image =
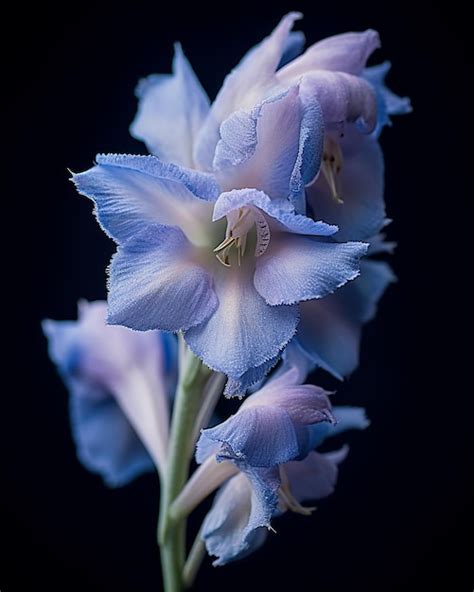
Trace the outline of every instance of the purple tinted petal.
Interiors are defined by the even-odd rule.
[[[210,317],[217,307],[218,302],[212,287],[212,278],[204,268],[193,260],[193,248],[180,229],[156,225],[147,227],[123,245],[112,259],[109,282],[109,312],[108,323],[116,325],[123,325],[132,329],[144,331],[158,328],[171,331],[187,329],[202,322]]]
[[[360,33],[352,32],[329,37],[310,46],[301,56],[290,63],[278,73],[282,80],[293,80],[313,70],[328,70],[345,72],[351,74],[359,75],[365,66],[368,58],[374,50],[380,47],[380,38],[376,31],[370,29]]]
[[[138,112],[129,130],[134,137],[145,142],[149,152],[163,159],[188,167],[194,167],[192,154],[194,141],[201,125],[209,110],[209,100],[185,56],[179,43],[175,45],[175,52],[172,75],[153,75],[141,80],[136,90],[136,94],[139,100]]]
[[[238,462],[242,462],[254,467],[272,467],[297,457],[299,453],[297,439],[292,419],[282,406],[273,408],[269,405],[262,404],[240,409],[237,413],[222,423],[212,428],[202,431],[200,441],[210,440],[221,443],[217,452],[217,460],[230,460]],[[274,438],[274,434],[278,434],[278,438]]]
[[[232,115],[222,124],[220,129],[221,139],[217,145],[214,161],[214,168],[223,189],[231,189],[252,187],[263,191],[273,199],[297,198],[305,185],[314,179],[320,166],[324,133],[322,115],[316,102],[312,102],[304,106],[299,99],[299,86],[294,86],[284,92],[265,100],[249,112],[238,111]]]
[[[310,237],[282,234],[278,239],[274,238],[265,253],[258,258],[254,280],[257,290],[270,305],[291,304],[307,300],[318,299],[328,295],[359,275],[360,259],[365,253],[368,245],[364,243],[344,243],[322,242]]]
[[[332,454],[322,454],[315,452],[311,452],[303,461],[287,463],[284,467],[289,479],[291,491],[296,499],[300,502],[316,500],[326,497],[333,493],[336,484],[338,473],[338,463],[342,461],[349,449],[345,447],[341,451],[340,455],[335,456]]]
[[[194,159],[202,170],[211,170],[216,146],[219,140],[219,128],[222,122],[234,112],[240,109],[248,109],[259,103],[262,99],[275,85],[274,75],[286,47],[288,36],[295,21],[301,17],[300,13],[293,12],[285,16],[270,36],[265,39],[248,53],[234,70],[227,76],[221,89],[218,94],[200,131],[197,141]]]
[[[374,130],[377,119],[377,108],[375,92],[371,84],[362,78],[341,72],[333,72],[322,70],[317,70],[306,75],[303,79],[301,85],[301,92],[302,100],[307,104],[317,100],[323,113],[324,121],[327,126],[337,126],[345,122],[356,123],[361,131],[369,133]]]

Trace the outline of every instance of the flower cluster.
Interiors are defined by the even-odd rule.
[[[339,465],[347,454],[347,447],[331,453],[315,452],[324,439],[348,429],[362,429],[369,425],[360,407],[332,407],[327,391],[305,382],[310,371],[319,367],[341,380],[357,368],[361,326],[374,317],[379,299],[394,276],[388,264],[373,256],[392,250],[381,233],[387,222],[383,197],[384,161],[378,138],[391,115],[410,112],[410,100],[397,97],[383,83],[389,63],[367,68],[366,61],[381,42],[375,30],[337,35],[314,44],[303,52],[304,36],[291,30],[300,13],[289,13],[266,39],[251,50],[227,77],[212,105],[180,47],[176,44],[172,75],[152,75],[138,84],[139,109],[131,128],[132,135],[145,143],[150,155],[97,155],[94,167],[71,178],[80,193],[93,200],[99,225],[118,245],[109,269],[108,302],[80,303],[78,322],[45,321],[44,330],[50,342],[50,354],[71,392],[71,422],[80,460],[88,468],[101,474],[109,485],[120,485],[155,466],[170,493],[164,506],[166,526],[183,520],[207,495],[220,488],[198,536],[219,565],[244,556],[264,542],[273,519],[288,510],[308,515],[312,509],[301,504],[330,495],[335,485]],[[195,416],[180,459],[186,466],[195,443],[198,469],[174,494],[177,452],[168,451],[178,437],[170,433],[170,409],[174,407],[179,427],[181,408],[179,397],[194,398]],[[235,414],[221,422],[213,412],[221,393],[245,398]],[[168,528],[163,527],[161,545],[166,545]]]

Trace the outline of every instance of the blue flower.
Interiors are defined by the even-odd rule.
[[[228,460],[247,471],[251,471],[256,468],[269,468],[296,459],[304,458],[314,446],[311,441],[311,429],[321,422],[334,422],[327,392],[317,386],[299,383],[300,376],[297,369],[291,368],[282,374],[270,380],[259,390],[244,401],[235,415],[230,416],[226,421],[214,427],[203,430],[197,444],[196,461],[202,464],[212,453],[218,462]]]
[[[203,524],[202,537],[210,555],[217,556],[214,565],[222,565],[246,556],[263,544],[269,530],[273,530],[271,520],[289,510],[308,516],[315,508],[302,506],[303,502],[314,501],[330,495],[333,491],[337,480],[338,466],[347,455],[348,447],[344,446],[341,450],[324,454],[313,451],[309,452],[303,460],[287,462],[277,467],[262,469],[250,472],[245,470],[233,475],[220,489]],[[319,440],[315,437],[314,441],[318,444],[325,438],[349,429],[364,429],[368,424],[362,409],[350,407],[334,408],[335,417],[341,420],[335,425],[327,423],[317,425]]]
[[[49,341],[49,352],[70,392],[70,411],[72,431],[77,448],[78,457],[86,468],[101,475],[109,486],[123,485],[143,472],[152,470],[155,465],[160,471],[165,463],[169,419],[168,400],[176,379],[175,373],[176,341],[174,336],[157,332],[137,333],[122,327],[110,327],[105,324],[107,303],[80,301],[78,321],[43,321],[43,330]]]
[[[223,124],[215,156],[214,175],[167,164],[155,157],[98,155],[96,167],[72,177],[79,191],[94,200],[98,219],[104,229],[120,246],[110,268],[108,322],[140,330],[158,329],[184,332],[187,344],[211,369],[225,373],[230,379],[226,389],[229,394],[241,393],[258,380],[275,364],[284,348],[295,333],[299,317],[298,302],[323,298],[359,274],[359,258],[366,252],[367,244],[358,242],[338,243],[329,238],[338,228],[295,213],[295,206],[301,199],[306,184],[316,176],[320,160],[320,114],[317,108],[304,107],[300,99],[300,86],[296,86],[263,101],[249,113],[236,113]]]

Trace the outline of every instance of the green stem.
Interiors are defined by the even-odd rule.
[[[193,434],[194,425],[201,402],[201,394],[205,383],[209,377],[209,372],[191,352],[181,346],[180,374],[174,406],[167,460],[162,486],[158,534],[162,563],[163,579],[166,592],[182,592],[184,584],[182,573],[183,573],[185,553],[185,533],[186,523],[184,518],[173,519],[169,510],[172,503],[183,487],[188,477],[190,458],[190,450],[189,441]]]

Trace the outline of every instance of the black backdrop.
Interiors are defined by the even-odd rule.
[[[88,168],[97,152],[144,152],[144,147],[127,135],[136,107],[133,91],[139,76],[170,70],[173,42],[178,38],[212,98],[225,75],[247,48],[265,36],[287,10],[298,9],[306,13],[301,27],[310,43],[329,34],[372,27],[380,31],[384,45],[375,60],[392,59],[391,88],[413,99],[414,114],[396,120],[393,128],[384,131],[382,142],[386,157],[386,197],[393,222],[388,235],[400,243],[393,262],[400,281],[386,293],[377,319],[365,331],[360,369],[339,390],[336,401],[366,405],[373,425],[364,433],[350,434],[351,455],[342,468],[338,489],[311,518],[285,516],[263,550],[241,562],[216,570],[207,562],[197,581],[195,590],[249,590],[291,586],[291,590],[356,591],[415,589],[472,590],[474,578],[468,562],[469,503],[473,492],[468,483],[470,430],[461,420],[468,418],[469,368],[461,364],[461,335],[470,340],[461,296],[470,267],[458,264],[470,236],[460,231],[472,189],[463,180],[470,172],[463,163],[468,147],[469,97],[466,16],[453,2],[441,9],[428,3],[304,2],[273,2],[270,9],[257,3],[223,3],[216,9],[177,3],[130,3],[127,7],[70,3],[63,9],[14,7],[15,16],[3,16],[3,94],[7,99],[3,125],[4,171],[8,177],[2,201],[14,209],[2,217],[4,295],[8,298],[3,320],[11,323],[11,334],[4,333],[4,346],[11,357],[2,374],[3,471],[0,588],[2,592],[32,591],[36,589],[161,591],[159,558],[153,541],[159,493],[156,479],[149,475],[122,489],[110,490],[78,464],[68,428],[66,392],[48,358],[39,323],[43,317],[74,318],[77,298],[97,299],[105,297],[105,268],[114,247],[94,222],[89,201],[76,196],[65,167],[78,171]]]

